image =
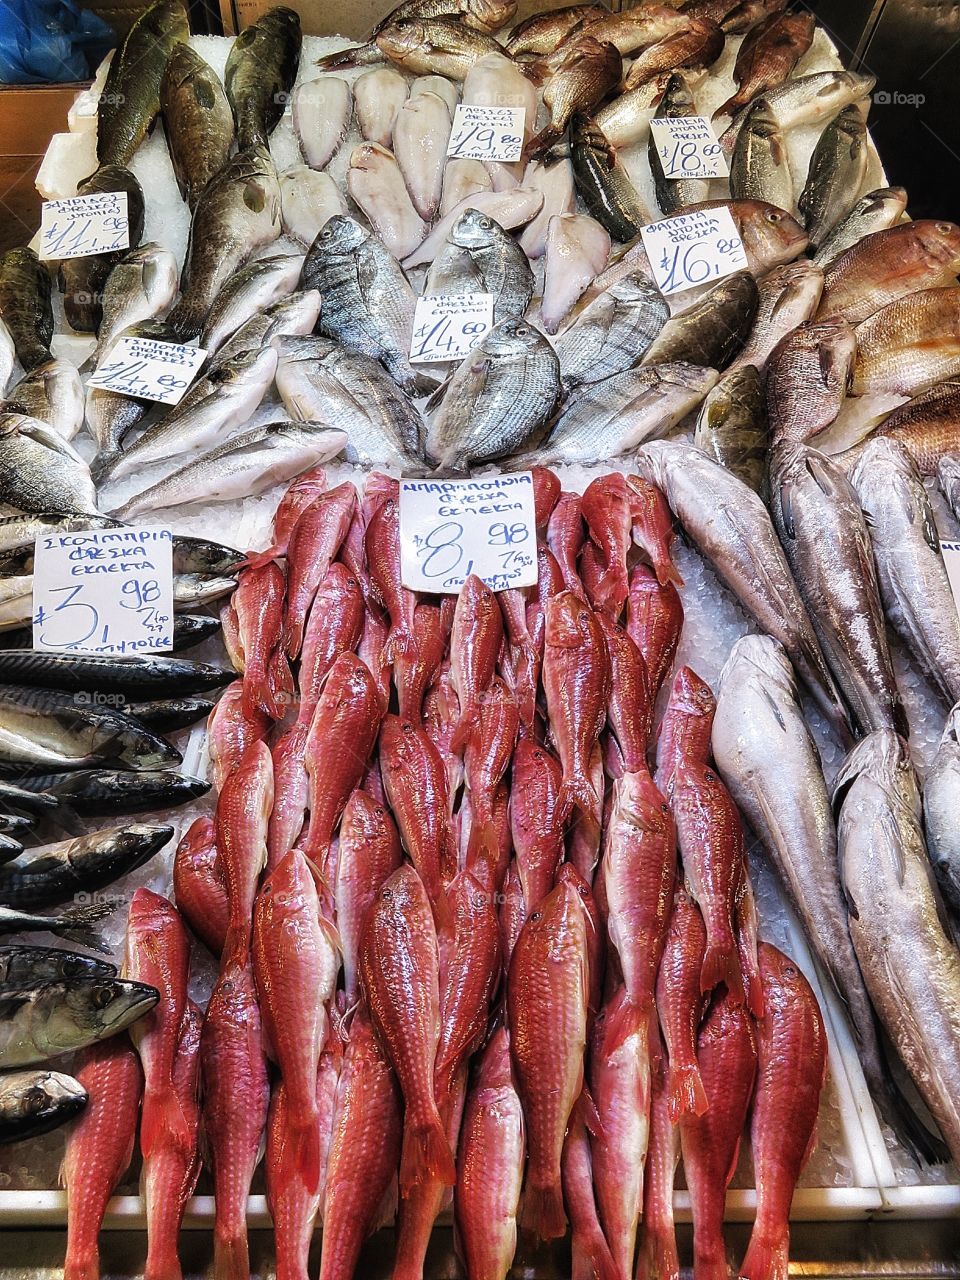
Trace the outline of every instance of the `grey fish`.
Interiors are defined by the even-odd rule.
[[[763,96],[771,113],[784,133],[798,127],[827,121],[845,107],[866,97],[872,90],[876,82],[875,76],[847,71],[831,70],[789,79],[775,88],[766,90]],[[749,109],[749,105],[736,115],[720,139],[721,145],[728,154],[732,151],[737,135]]]
[[[304,259],[298,254],[277,254],[256,259],[232,274],[225,282],[215,298],[200,337],[199,343],[212,357],[248,321],[276,303],[290,296],[297,288]]]
[[[84,421],[84,392],[80,376],[75,366],[66,360],[54,359],[35,368],[11,389],[3,405],[4,411],[18,413],[44,422],[68,442],[76,435]]]
[[[438,468],[460,468],[523,451],[539,443],[561,394],[558,359],[545,335],[524,320],[512,317],[494,326],[459,366],[442,391],[443,399],[431,422],[426,439],[426,452]]]
[[[762,493],[766,473],[769,430],[761,376],[754,365],[743,365],[726,373],[709,393],[703,403],[695,426],[694,444],[730,470],[755,492]]]
[[[251,352],[272,344],[275,338],[290,336],[304,336],[312,333],[320,313],[321,300],[318,290],[301,290],[282,298],[248,320],[222,345],[210,362],[207,370],[211,372],[242,353]]]
[[[16,991],[9,989],[0,994],[0,1068],[26,1066],[70,1053],[119,1033],[148,1012],[159,1000],[159,991],[145,984],[116,978],[91,977],[74,979]]]
[[[67,533],[85,530],[113,527],[118,523],[106,516],[53,513],[41,513],[28,515],[11,516],[0,519],[0,560],[4,553],[29,546],[32,562],[32,545],[38,537],[51,533]]]
[[[752,328],[744,346],[729,368],[733,369],[749,364],[763,371],[772,352],[783,338],[814,315],[820,300],[824,279],[823,271],[807,259],[774,268],[758,281],[758,306]]]
[[[166,66],[160,88],[160,103],[166,140],[180,193],[191,209],[195,207],[200,193],[227,161],[234,138],[234,124],[231,108],[219,78],[209,65],[185,42],[175,48]]]
[[[72,446],[44,422],[15,413],[2,413],[0,417],[0,503],[25,513],[58,511],[73,514],[98,514],[96,492],[86,464]]]
[[[923,782],[923,803],[924,825],[928,855],[941,891],[956,923],[960,921],[960,834],[956,820],[960,798],[960,705],[955,705],[948,714],[938,748]]]
[[[879,728],[893,728],[907,736],[907,721],[893,672],[869,531],[855,491],[839,467],[823,454],[800,443],[780,445],[770,462],[771,514],[828,664],[864,734]]]
[[[21,780],[28,787],[42,788],[82,816],[106,816],[122,814],[151,813],[190,802],[205,795],[211,788],[206,781],[185,775],[174,769],[142,771],[90,769],[42,775]],[[148,833],[153,829],[158,849],[170,836],[161,839],[160,832],[173,832],[171,827],[132,827],[117,828],[112,838],[121,870],[116,874],[126,874],[149,859],[154,853],[147,852],[151,839]],[[62,848],[68,848],[92,837],[80,837]],[[0,876],[0,897],[6,893],[6,882]],[[71,860],[80,875],[83,870],[72,853]],[[102,883],[109,883],[118,876],[112,875]],[[104,833],[97,834],[107,844]],[[129,847],[124,851],[123,842]]]
[[[180,763],[180,754],[167,742],[119,711],[81,703],[71,694],[4,685],[0,690],[0,760],[27,765],[43,765],[50,769],[91,767],[107,760],[116,760],[133,769],[151,769]]]
[[[66,981],[76,977],[111,977],[117,974],[117,966],[98,958],[60,948],[20,944],[0,946],[0,987],[15,987],[23,988],[51,981]]]
[[[410,365],[409,360],[416,297],[399,264],[373,233],[347,215],[335,215],[324,225],[305,259],[301,280],[304,288],[318,289],[322,300],[318,331],[352,351],[378,359],[393,379],[409,394],[424,394],[434,384]]]
[[[643,271],[635,271],[621,278],[585,306],[573,323],[556,340],[555,347],[560,363],[563,386],[569,390],[583,383],[596,382],[632,367],[641,360],[669,317],[669,304]]]
[[[577,188],[590,214],[606,229],[613,239],[626,243],[638,236],[641,228],[651,220],[639,194],[617,156],[616,151],[595,121],[588,116],[577,113],[571,121],[569,134],[571,158]]]
[[[893,438],[877,436],[867,442],[849,477],[867,519],[884,609],[888,619],[911,654],[951,705],[960,698],[960,621],[943,558],[933,511],[921,478],[906,448]]]
[[[762,630],[782,644],[800,676],[825,715],[843,739],[849,732],[847,713],[821,651],[819,643],[763,500],[738,478],[693,445],[669,440],[643,444],[637,455],[638,469],[660,488],[683,529]]]
[[[103,289],[102,314],[95,357],[97,363],[110,351],[116,339],[131,326],[154,319],[172,302],[177,290],[177,272],[176,257],[168,250],[152,242],[127,252],[112,270]]]
[[[177,696],[220,688],[235,679],[235,673],[207,663],[155,654],[112,656],[81,653],[7,649],[0,651],[0,681],[12,684],[28,684],[42,688],[60,689],[80,694],[93,689],[101,693],[116,692],[128,695]]]
[[[32,602],[33,580],[32,575],[4,578],[0,586],[0,630],[5,632],[22,626],[31,620],[33,615]]]
[[[917,783],[905,744],[890,731],[878,731],[860,742],[843,763],[834,785],[833,802],[839,809],[838,834],[841,874],[849,909],[850,932],[871,1000],[895,1047],[940,1130],[954,1159],[960,1158],[960,955],[945,929],[943,911],[923,841]]]
[[[468,252],[480,278],[482,292],[492,293],[494,300],[494,324],[511,317],[522,318],[532,298],[535,285],[534,275],[526,256],[517,241],[505,231],[494,218],[476,209],[468,209],[460,216],[449,233],[451,243]]]
[[[98,104],[97,157],[100,164],[127,165],[144,139],[160,110],[160,87],[167,62],[178,44],[187,41],[190,34],[188,16],[184,5],[177,0],[158,0],[137,18],[111,62]]]
[[[422,465],[423,421],[417,408],[406,398],[378,361],[358,353],[346,351],[336,343],[321,337],[287,337],[276,340],[279,360],[276,378],[277,390],[290,416],[300,421],[316,420],[335,423],[347,433],[346,448],[350,461],[407,466]]]
[[[90,465],[92,478],[98,483],[120,456],[122,443],[155,407],[151,402],[120,394],[88,384],[85,408],[86,421],[97,445],[97,451]],[[163,341],[178,342],[179,336],[166,321],[149,318],[132,324],[118,333],[117,338],[140,337]]]
[[[709,192],[709,179],[670,179],[665,176],[663,162],[652,130],[648,142],[648,158],[656,192],[658,205],[662,214],[668,216],[681,210],[684,206],[706,200]],[[694,96],[684,76],[679,72],[673,72],[668,79],[653,119],[684,119],[698,114]]]
[[[807,440],[831,424],[837,416],[850,384],[857,347],[854,331],[844,320],[801,325],[780,342],[769,357],[766,388],[768,414],[774,440]]]
[[[240,499],[254,495],[279,483],[286,483],[308,468],[324,462],[348,448],[348,436],[344,430],[327,427],[325,422],[299,422],[279,421],[252,428],[228,439],[218,447],[181,467],[128,499],[118,508],[116,514],[125,519],[148,511],[183,505]]]
[[[155,732],[163,734],[172,733],[207,719],[215,704],[213,700],[196,696],[173,698],[127,703],[128,714]],[[192,780],[176,771],[166,771],[172,780],[178,778],[205,787],[199,780]],[[190,797],[190,789],[185,787],[182,793],[186,799]],[[150,811],[151,805],[144,805],[144,811]],[[129,774],[124,771],[124,778],[129,778]],[[197,795],[206,793],[202,789]],[[152,807],[165,807],[161,804]]]
[[[246,553],[213,540],[174,534],[173,545],[173,567],[175,576],[193,573],[212,575],[235,575],[247,562]]]
[[[428,268],[422,291],[424,296],[457,296],[481,291],[480,276],[471,254],[456,245],[448,242],[439,252]]]
[[[903,187],[888,187],[874,190],[861,197],[849,212],[825,236],[813,259],[819,265],[825,268],[867,235],[897,225],[906,209],[907,193]]]
[[[282,115],[296,80],[302,44],[300,15],[282,5],[270,9],[238,35],[229,52],[224,75],[226,93],[234,114],[238,144],[241,149],[267,146],[269,137]]]
[[[816,249],[835,225],[850,212],[854,205],[865,175],[868,155],[866,129],[863,116],[858,106],[852,105],[846,108],[826,127],[811,156],[806,183],[798,200],[798,209],[804,217],[811,244]]]
[[[32,573],[34,562],[34,544],[36,538],[52,531],[63,534],[88,530],[117,530],[117,540],[135,539],[137,535],[124,528],[121,522],[106,516],[86,519],[39,515],[41,516],[16,518],[0,523],[0,538],[9,544],[0,553],[0,577]],[[247,556],[242,552],[210,540],[176,534],[173,538],[172,555],[174,575],[186,573],[233,574],[245,565]]]
[[[105,165],[79,184],[77,191],[79,196],[116,192],[126,192],[129,239],[128,246],[112,252],[62,260],[59,266],[58,278],[66,318],[71,327],[80,332],[97,332],[101,323],[103,291],[111,271],[129,250],[139,246],[143,234],[145,213],[143,191],[137,178],[130,170],[118,165]]]
[[[263,399],[273,380],[277,365],[276,351],[269,347],[258,351],[243,353],[198,379],[171,412],[148,428],[130,445],[126,447],[103,474],[111,480],[129,473],[137,467],[177,459],[192,449],[214,446],[248,420]]]
[[[0,935],[14,933],[47,932],[98,951],[110,957],[113,953],[104,943],[94,927],[113,912],[118,904],[112,900],[110,901],[81,906],[66,910],[57,915],[42,915],[19,911],[0,906]]]
[[[645,365],[618,373],[599,382],[581,385],[573,390],[553,425],[549,436],[533,457],[522,461],[549,465],[555,463],[586,463],[618,456],[628,452],[643,441],[668,433],[689,412],[697,406],[719,377],[714,370],[695,365],[673,364]]]
[[[87,1105],[88,1095],[86,1089],[70,1075],[46,1069],[34,1069],[0,1074],[0,1143],[16,1142],[46,1134],[79,1115]]]
[[[783,133],[764,99],[758,99],[750,108],[737,137],[730,166],[730,196],[736,200],[763,200],[786,210],[792,210],[794,202],[794,193],[788,155]]]
[[[49,274],[32,249],[26,247],[7,250],[0,258],[0,317],[12,340],[20,365],[27,372],[51,359],[50,346],[54,329],[51,295],[51,282]]]
[[[516,11],[517,6],[514,0],[404,0],[375,24],[371,38],[384,28],[404,18],[422,18],[448,16],[456,18],[469,28],[486,33],[495,32],[510,22]]]
[[[669,318],[643,358],[645,364],[680,362],[699,364],[721,370],[730,362],[743,346],[754,322],[759,300],[757,285],[749,271],[740,271],[721,280],[688,309]]]
[[[184,340],[198,335],[205,326],[219,291],[257,251],[278,238],[281,226],[279,181],[269,151],[263,146],[254,146],[237,152],[203,190],[194,209],[187,252],[181,280],[181,296],[169,317],[169,322]]]
[[[45,847],[40,851],[0,866],[0,898],[8,907],[34,909],[62,903],[80,893],[95,893],[142,866],[171,839],[174,828],[163,825],[133,824],[98,831]]]
[[[5,394],[13,373],[17,358],[13,340],[5,323],[0,318],[0,395]]]
[[[236,588],[236,577],[198,573],[175,574],[173,584],[173,593],[174,609],[194,609],[230,594]]]

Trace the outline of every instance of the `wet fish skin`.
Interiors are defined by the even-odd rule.
[[[80,953],[59,948],[17,944],[0,946],[0,987],[21,988],[37,983],[68,980],[78,976],[101,977],[116,976],[117,970],[114,964]]]
[[[852,391],[855,396],[874,391],[887,391],[898,394],[913,395],[960,372],[960,340],[957,336],[957,318],[960,305],[960,288],[933,288],[915,292],[886,305],[855,327],[858,355],[853,372]]]
[[[590,1140],[585,1118],[589,1111],[586,1095],[581,1093],[574,1106],[562,1150],[561,1165],[563,1202],[569,1214],[571,1241],[571,1269],[578,1275],[610,1276],[618,1274],[599,1217],[594,1186],[595,1179]]]
[[[426,236],[429,227],[414,207],[395,155],[377,143],[363,143],[352,151],[347,177],[347,188],[351,197],[368,219],[388,250],[399,260],[413,253]]]
[[[798,199],[798,209],[803,215],[812,246],[816,248],[835,225],[850,212],[862,183],[867,163],[866,125],[858,105],[850,105],[842,110],[823,132],[811,157],[806,183]]]
[[[655,700],[666,676],[672,666],[683,623],[683,607],[673,579],[668,578],[661,584],[654,571],[640,561],[630,572],[626,630],[635,642],[644,660],[648,675],[651,705]]]
[[[765,90],[762,96],[781,129],[787,131],[803,125],[826,122],[846,106],[863,100],[873,89],[877,79],[870,75],[840,70],[829,70],[787,79],[777,87]],[[736,137],[749,109],[749,104],[737,111],[731,123],[720,137],[721,146],[728,154],[732,152]]]
[[[716,708],[716,700],[710,685],[686,664],[677,670],[670,691],[668,702],[663,714],[657,736],[656,763],[656,784],[668,799],[672,793],[675,774],[680,764],[687,759],[701,765],[710,763],[710,735]]]
[[[486,33],[468,28],[455,21],[411,17],[398,19],[379,31],[375,41],[380,57],[385,57],[401,69],[418,75],[439,74],[456,81],[464,80],[473,64],[485,55],[502,53],[500,43]]]
[[[449,241],[468,253],[480,279],[481,291],[492,293],[494,297],[494,324],[509,318],[522,319],[532,298],[535,284],[533,272],[525,254],[516,240],[505,232],[495,219],[477,209],[467,209],[454,224],[449,233]]]
[[[142,321],[155,319],[173,299],[177,286],[177,260],[170,251],[151,241],[127,252],[112,270],[103,288],[102,313],[95,356],[98,364],[125,329]]]
[[[191,209],[195,208],[200,193],[226,163],[234,140],[234,123],[231,108],[219,77],[187,43],[181,43],[175,47],[166,66],[160,86],[160,107],[169,151],[180,193]]]
[[[7,411],[17,412],[44,422],[69,442],[76,435],[84,421],[84,395],[82,383],[76,368],[68,361],[55,359],[38,366],[10,389],[4,406]]]
[[[245,321],[224,343],[210,360],[208,370],[213,371],[237,355],[257,349],[268,344],[276,345],[278,339],[293,336],[305,336],[312,332],[319,316],[321,301],[317,290],[297,290],[287,296],[279,299]]]
[[[798,11],[789,13],[774,13],[752,28],[741,44],[734,69],[734,78],[738,91],[714,112],[714,119],[732,114],[767,90],[775,88],[788,79],[797,63],[811,45],[815,28],[815,21],[811,13]]]
[[[857,354],[856,332],[843,320],[832,320],[819,323],[815,321],[800,326],[781,340],[769,357],[766,384],[767,411],[775,443],[808,440],[826,428],[836,418],[849,387]]]
[[[70,326],[82,332],[97,332],[102,318],[102,294],[111,270],[126,254],[127,248],[107,253],[62,260],[59,267],[58,278],[66,318]],[[130,170],[118,165],[104,165],[78,185],[78,195],[85,195],[121,191],[127,194],[129,248],[139,247],[144,225],[144,195],[138,179]]]
[[[525,170],[521,181],[525,189],[543,192],[543,204],[540,210],[524,229],[519,238],[520,246],[531,261],[543,256],[546,246],[546,235],[551,217],[557,214],[576,212],[576,205],[573,168],[569,159],[564,158],[550,164],[532,161]]]
[[[589,212],[609,233],[614,240],[626,243],[638,236],[641,227],[651,220],[650,213],[644,206],[640,195],[617,156],[616,151],[595,120],[578,110],[572,116],[569,123],[571,156],[576,184]]]
[[[201,333],[200,344],[212,356],[221,351],[225,343],[249,320],[273,305],[289,297],[297,287],[304,260],[297,254],[271,254],[248,263],[232,273],[225,281],[214,299]]]
[[[61,903],[81,892],[93,892],[112,884],[117,878],[140,867],[168,842],[173,833],[173,828],[161,825],[131,824],[93,833],[46,847],[38,856],[4,864],[0,869],[0,895],[7,904],[14,907],[31,908]]]
[[[541,212],[545,203],[545,193],[538,187],[531,188],[513,186],[499,191],[491,188],[480,188],[472,182],[467,184],[469,192],[448,208],[416,250],[405,259],[403,265],[407,268],[432,263],[442,250],[449,247],[447,236],[460,215],[468,209],[473,208],[492,217],[505,230],[510,230],[529,222]]]
[[[560,362],[562,382],[567,391],[584,382],[598,381],[632,367],[641,359],[661,329],[669,314],[668,304],[645,274],[638,271],[620,279],[591,301],[557,339],[555,346]]]
[[[759,99],[750,108],[737,137],[731,162],[730,181],[731,194],[734,199],[748,199],[763,200],[785,209],[793,209],[794,194],[785,139],[765,100]]]
[[[523,158],[527,160],[541,157],[559,140],[576,113],[589,114],[620,81],[623,70],[622,58],[616,45],[585,32],[564,43],[558,63],[553,67],[543,90],[543,102],[551,111],[551,123],[524,144]]]
[[[451,801],[448,792],[444,758],[424,728],[388,714],[384,720],[380,742],[380,760],[385,794],[395,816],[402,843],[419,875],[428,898],[438,915],[444,911],[444,876],[452,876],[456,860],[456,851],[449,811]]]
[[[5,413],[0,416],[0,501],[22,513],[59,512],[80,515],[98,515],[96,493],[87,465],[67,441],[45,423],[18,413]]]
[[[592,4],[573,4],[530,15],[512,29],[505,45],[507,53],[515,57],[525,54],[548,54],[553,52],[559,44],[584,17],[608,12],[600,6]]]
[[[958,748],[958,714],[955,706],[948,715],[937,751],[925,777],[922,794],[924,826],[928,855],[939,886],[945,900],[954,916],[960,916],[960,852],[957,847],[952,817],[960,763],[960,752]]]
[[[401,110],[394,126],[394,151],[415,209],[421,218],[429,222],[435,217],[440,205],[447,146],[452,124],[451,113],[445,100],[432,92],[425,92],[409,98]]]
[[[8,249],[0,258],[0,317],[13,343],[19,363],[27,373],[51,359],[50,345],[53,334],[53,320],[50,276],[31,248]]]
[[[133,695],[175,696],[217,688],[230,682],[233,673],[211,665],[181,658],[169,658],[159,655],[142,655],[110,657],[98,655],[47,653],[30,649],[0,651],[0,669],[5,683],[21,683],[75,692],[93,688]],[[78,705],[84,705],[84,700],[79,698]]]
[[[659,41],[635,57],[624,79],[624,88],[632,90],[667,72],[685,68],[696,70],[712,65],[722,54],[725,41],[724,34],[719,25],[708,18],[691,17],[678,32]]]
[[[644,1174],[643,1202],[637,1270],[638,1280],[679,1280],[680,1270],[673,1213],[673,1195],[676,1167],[679,1157],[679,1133],[668,1112],[666,1088],[665,1052],[658,1034],[650,1050],[651,1058],[661,1066],[652,1070],[649,1134]]]
[[[287,586],[284,613],[284,648],[291,659],[296,658],[300,652],[309,611],[319,586],[346,537],[357,506],[357,491],[349,481],[321,493],[300,515],[290,536],[287,549]]]
[[[613,147],[623,147],[641,143],[649,134],[649,120],[654,113],[657,102],[665,87],[665,76],[660,76],[632,90],[622,93],[600,108],[596,114],[596,121]]]
[[[861,197],[846,216],[829,232],[812,259],[819,265],[825,268],[835,262],[840,256],[866,236],[896,225],[904,213],[907,201],[907,191],[900,186],[875,189]]]
[[[666,321],[660,333],[644,356],[644,365],[655,365],[680,362],[722,370],[741,348],[749,333],[756,315],[759,299],[756,281],[747,270],[729,276],[710,289],[697,304]]]
[[[812,318],[820,303],[824,282],[824,275],[821,269],[806,259],[776,267],[758,280],[758,306],[752,329],[739,354],[728,367],[728,372],[751,364],[762,374],[773,351],[786,336]]]
[[[592,284],[596,276],[606,265],[611,247],[610,233],[589,215],[571,214],[556,215],[550,220],[544,258],[545,272],[540,314],[546,333],[554,334],[560,329],[582,295]]]
[[[293,125],[306,163],[313,169],[324,169],[340,147],[348,129],[352,113],[353,95],[349,84],[340,77],[322,76],[312,80],[304,80],[295,87],[292,96],[292,113]]]
[[[409,85],[400,72],[388,67],[381,67],[363,74],[354,82],[354,109],[357,122],[363,138],[384,147],[391,147],[394,126],[400,111],[408,98]]]
[[[16,1142],[38,1136],[51,1131],[82,1113],[88,1103],[88,1095],[81,1083],[69,1075],[45,1069],[5,1073],[0,1084],[0,1143]],[[65,1275],[70,1278],[71,1270],[68,1262],[65,1266]]]
[[[4,1022],[0,1037],[0,1062],[4,1069],[28,1066],[61,1056],[117,1034],[146,1015],[157,1003],[158,991],[147,984],[115,978],[75,977],[66,982],[49,983],[15,991],[8,988],[3,994]]]
[[[239,34],[229,51],[224,76],[226,95],[233,111],[239,148],[265,147],[283,112],[296,78],[301,50],[302,34],[299,14],[288,8],[277,6],[269,10]]]
[[[756,492],[762,492],[767,466],[769,427],[760,373],[753,364],[744,364],[727,372],[708,394],[701,407],[695,429],[694,444],[730,470]]]
[[[869,234],[834,260],[825,274],[824,292],[818,317],[840,317],[855,325],[886,305],[916,290],[950,284],[960,271],[960,228],[953,223],[917,220]]]
[[[217,958],[221,955],[227,930],[228,912],[226,892],[218,863],[214,823],[211,818],[201,817],[194,820],[178,844],[173,863],[173,888],[178,908],[194,933]]]
[[[14,933],[18,934],[40,931],[49,932],[65,939],[93,949],[104,955],[111,956],[113,951],[105,945],[95,926],[116,908],[113,902],[87,905],[66,910],[56,915],[41,915],[0,907],[0,934]]]

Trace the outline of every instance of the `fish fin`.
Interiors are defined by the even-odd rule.
[[[772,1238],[755,1229],[751,1237],[746,1256],[739,1269],[739,1280],[786,1280],[788,1273],[789,1236],[786,1228],[781,1228],[779,1234]]]
[[[180,1100],[171,1081],[164,1089],[151,1096],[145,1092],[141,1115],[140,1146],[144,1161],[168,1138],[184,1153],[192,1151],[195,1145],[195,1136],[184,1114]]]
[[[676,1125],[684,1114],[703,1115],[708,1110],[709,1104],[698,1065],[695,1061],[689,1064],[669,1064],[669,1087],[668,1108],[671,1120]]]
[[[637,1280],[679,1280],[680,1268],[675,1229],[664,1224],[653,1224],[645,1219],[642,1228],[642,1237],[637,1267]]]
[[[434,1110],[433,1115],[420,1124],[409,1123],[404,1126],[400,1171],[401,1196],[407,1197],[413,1187],[432,1179],[438,1179],[444,1186],[453,1186],[456,1181],[456,1171],[450,1144],[438,1113]]]
[[[658,583],[662,586],[673,585],[678,588],[684,587],[684,580],[672,560],[669,556],[665,558],[658,558],[658,562],[654,566],[654,570]]]
[[[564,131],[551,123],[546,126],[538,133],[528,141],[523,151],[523,160],[528,163],[532,160],[541,158],[557,143],[563,139]]]
[[[358,65],[364,65],[363,55],[370,47],[377,48],[375,40],[364,44],[327,54],[317,59],[315,65],[322,70],[330,70],[344,68],[352,68]]]
[[[604,1237],[599,1232],[595,1238],[574,1232],[571,1244],[571,1280],[623,1280]]]
[[[221,969],[225,969],[230,964],[235,964],[242,967],[249,953],[252,929],[250,921],[239,924],[229,925],[225,934],[223,947],[221,953]]]
[[[563,825],[577,807],[588,817],[595,818],[599,803],[596,792],[590,780],[585,777],[573,777],[563,781],[558,794],[557,805],[558,821]]]
[[[700,989],[705,995],[713,991],[715,987],[724,983],[735,1002],[743,1004],[746,998],[735,938],[731,934],[728,940],[721,942],[708,942],[701,969]]]
[[[617,618],[628,595],[629,589],[626,571],[623,565],[615,563],[602,572],[597,583],[597,595],[602,607],[609,609],[612,615]]]
[[[588,1086],[584,1084],[581,1088],[581,1092],[575,1105],[587,1131],[600,1142],[604,1141],[605,1135],[602,1121]]]
[[[544,1187],[538,1187],[528,1183],[525,1190],[522,1217],[523,1225],[534,1233],[540,1240],[549,1240],[561,1237],[566,1233],[567,1220],[563,1199],[561,1184],[559,1180]]]
[[[738,100],[738,95],[735,94],[720,105],[713,113],[711,118],[714,122],[723,117],[733,117],[742,104]]]
[[[737,908],[736,926],[741,973],[746,985],[746,1003],[751,1014],[758,1019],[763,1017],[764,1000],[757,956],[757,938],[758,922],[755,898],[747,871],[744,865],[744,891]]]
[[[249,1280],[250,1272],[249,1247],[247,1232],[245,1228],[238,1234],[222,1235],[215,1231],[214,1236],[214,1257],[213,1274],[214,1280]]]
[[[645,1032],[649,1024],[649,1009],[627,999],[622,1002],[616,1012],[608,1015],[605,1033],[605,1040],[608,1052],[612,1054],[631,1037],[641,1031]]]
[[[469,704],[461,713],[451,739],[451,751],[461,755],[465,749],[474,728],[479,727],[480,719],[480,709],[478,703]]]

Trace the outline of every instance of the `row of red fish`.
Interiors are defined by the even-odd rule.
[[[419,598],[401,585],[397,481],[373,474],[362,496],[313,472],[293,484],[276,511],[273,546],[252,558],[225,613],[224,632],[241,675],[211,715],[209,747],[219,795],[214,819],[197,819],[179,846],[173,871],[176,905],[143,888],[131,902],[126,971],[162,992],[158,1006],[136,1029],[136,1052],[117,1039],[94,1047],[77,1073],[92,1101],[68,1144],[69,1237],[66,1280],[97,1277],[97,1235],[108,1196],[130,1161],[139,1109],[148,1227],[147,1280],[176,1278],[177,1232],[199,1172],[202,1130],[216,1198],[215,1273],[220,1280],[249,1276],[245,1205],[262,1147],[280,1280],[304,1280],[314,1221],[323,1223],[320,1280],[350,1280],[366,1236],[397,1215],[395,1280],[421,1278],[433,1223],[452,1199],[458,1246],[469,1280],[502,1280],[513,1263],[519,1225],[544,1240],[572,1232],[573,1278],[631,1279],[679,1274],[671,1201],[679,1152],[692,1196],[696,1277],[727,1277],[722,1213],[750,1106],[758,1217],[740,1276],[785,1276],[791,1194],[813,1141],[827,1058],[823,1023],[812,990],[793,962],[758,938],[740,814],[709,761],[714,696],[689,667],[677,671],[656,737],[654,703],[673,665],[683,619],[668,510],[658,490],[641,479],[613,473],[569,494],[550,471],[535,469],[539,575],[536,588],[493,593],[471,576],[457,597]],[[221,960],[219,977],[204,1016],[188,998],[189,928]]]

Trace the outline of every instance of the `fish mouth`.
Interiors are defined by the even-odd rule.
[[[160,1001],[160,991],[147,984],[125,980],[122,992],[104,1012],[102,1023],[104,1030],[111,1034],[120,1032],[145,1015]]]

